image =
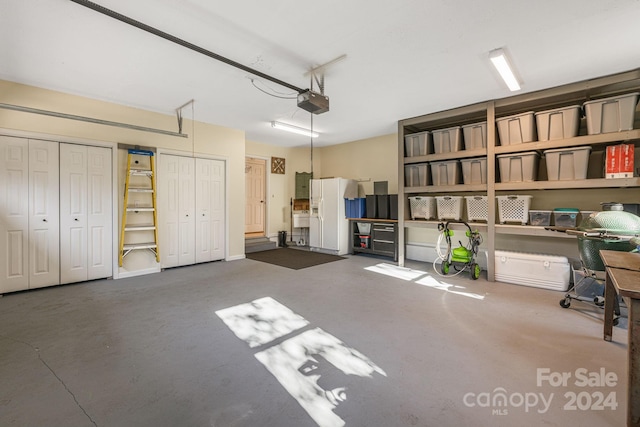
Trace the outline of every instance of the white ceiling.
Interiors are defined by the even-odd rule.
[[[640,0],[398,0],[373,2],[369,0],[225,0],[94,0],[98,4],[276,78],[301,88],[310,88],[308,70],[346,54],[346,58],[328,67],[325,74],[325,94],[330,97],[330,112],[313,116],[313,127],[322,135],[313,141],[316,146],[330,145],[397,132],[397,120],[511,94],[489,66],[488,51],[506,46],[523,82],[522,93],[637,68],[640,64]],[[67,0],[0,0],[0,78],[173,115],[176,108],[194,98],[195,120],[245,130],[247,140],[291,147],[309,145],[308,137],[292,135],[269,127],[273,119],[309,128],[311,114],[296,107],[296,100],[271,97],[252,86],[252,75]],[[287,97],[296,95],[290,89],[256,77],[254,83],[265,91]],[[191,106],[184,111],[184,118],[191,118]]]

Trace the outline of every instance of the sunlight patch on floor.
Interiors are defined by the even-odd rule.
[[[428,274],[427,272],[418,270],[414,270],[409,268],[400,267],[392,264],[381,263],[376,265],[364,268],[366,270],[400,279],[402,280],[411,281],[415,280],[420,277]]]
[[[450,293],[480,300],[484,300],[485,296],[476,293],[468,292],[464,286],[451,284],[443,281],[431,275],[427,272],[419,270],[415,270],[390,264],[382,263],[376,265],[364,268],[366,270],[407,281],[412,281],[420,285],[429,287]]]
[[[256,353],[254,355],[320,427],[342,427],[346,425],[345,421],[334,412],[339,405],[344,405],[348,397],[361,398],[362,391],[368,387],[367,380],[374,378],[374,372],[386,378],[386,372],[363,354],[348,346],[339,339],[317,327],[309,330],[300,330],[310,323],[305,319],[271,297],[265,297],[253,301],[216,311],[216,315],[229,327],[237,337],[246,342],[252,348],[260,346],[267,348]],[[281,342],[275,341],[286,335],[293,335]]]

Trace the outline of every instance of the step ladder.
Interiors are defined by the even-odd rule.
[[[123,267],[123,260],[130,252],[138,250],[150,250],[155,256],[156,262],[160,262],[160,256],[158,242],[157,209],[153,151],[129,149],[128,152],[124,197],[121,234],[120,236],[119,267]],[[153,237],[144,243],[125,243],[125,235],[129,232],[153,232]],[[129,213],[138,214],[145,213],[152,217],[152,223],[148,224],[128,224]],[[129,197],[131,193],[145,193],[150,195],[149,200],[145,199],[145,206],[129,206]],[[141,183],[146,180],[137,180],[135,186],[131,186],[131,176],[143,177],[148,178],[148,182]],[[149,169],[143,168],[140,161],[142,156],[149,157]]]

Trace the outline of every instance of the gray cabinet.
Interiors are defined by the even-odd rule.
[[[397,261],[398,251],[398,226],[397,221],[393,220],[369,219],[354,219],[350,221],[350,245],[352,253],[367,253],[377,255],[392,257],[394,261]]]

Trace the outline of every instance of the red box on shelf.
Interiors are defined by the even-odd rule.
[[[612,146],[608,146],[606,152],[606,165],[605,178],[629,178],[634,176],[634,144],[619,144]]]

